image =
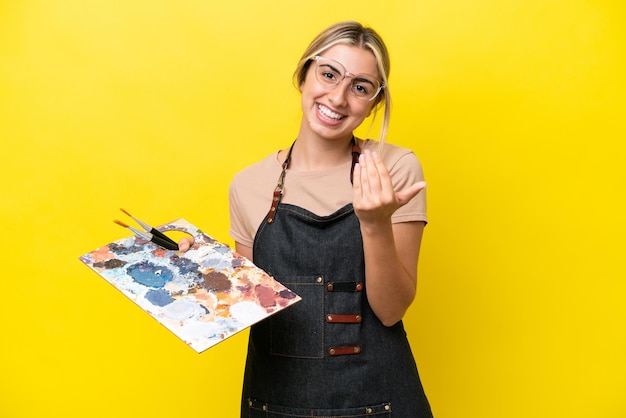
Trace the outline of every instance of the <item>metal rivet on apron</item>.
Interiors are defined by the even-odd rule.
[[[327,315],[327,320],[328,322],[332,322],[333,318],[332,315]]]
[[[253,403],[251,400],[248,400],[248,403],[249,407],[252,407]]]
[[[263,405],[262,409],[265,411],[267,411],[267,405]]]
[[[334,287],[332,282],[328,282],[326,286],[328,291],[331,292],[333,291],[333,287]]]
[[[336,354],[335,353],[335,349],[334,348],[330,348],[329,350],[329,354],[332,355]]]
[[[366,409],[366,413],[371,414],[373,412],[372,408],[368,407]]]
[[[359,282],[360,283],[357,283],[356,287],[356,291],[362,291],[363,287],[363,283]]]
[[[318,283],[322,283],[323,282],[323,278],[322,277],[318,277],[317,280]]]
[[[359,346],[355,346],[353,350],[355,353],[359,353],[360,352],[360,348]]]
[[[389,411],[391,408],[389,404],[386,404],[384,408],[386,411]]]

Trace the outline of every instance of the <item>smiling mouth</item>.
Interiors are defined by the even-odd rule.
[[[346,117],[344,116],[346,115],[339,114],[320,104],[318,104],[318,111],[324,116],[330,119],[336,120],[340,120]]]

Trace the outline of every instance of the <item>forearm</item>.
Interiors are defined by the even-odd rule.
[[[416,268],[423,223],[401,224],[395,227],[388,221],[374,225],[361,225],[365,262],[366,288],[369,304],[374,312],[384,325],[390,326],[402,319],[406,311],[414,299],[416,291]],[[398,241],[405,243],[408,236],[417,245],[398,247]]]

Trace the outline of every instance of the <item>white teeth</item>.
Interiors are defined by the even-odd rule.
[[[339,120],[343,118],[343,115],[340,114],[332,111],[326,107],[321,105],[318,105],[318,109],[323,115],[333,119]]]

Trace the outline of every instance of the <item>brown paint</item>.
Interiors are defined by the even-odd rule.
[[[230,290],[231,286],[231,282],[226,275],[220,272],[213,271],[205,274],[203,274],[203,281],[204,287],[208,290],[216,292],[225,292]]]

